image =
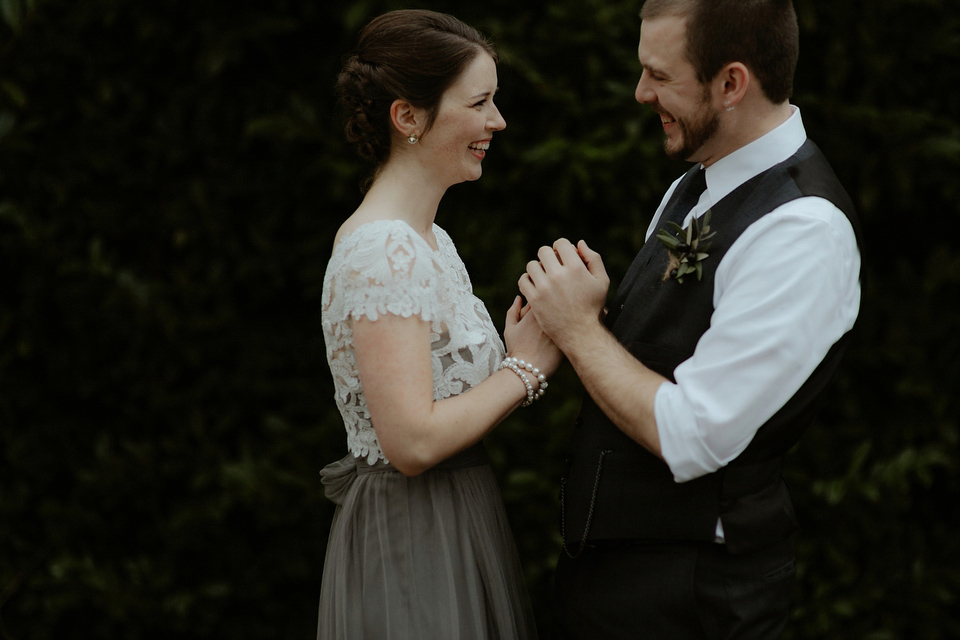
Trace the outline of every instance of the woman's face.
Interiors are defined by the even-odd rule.
[[[505,129],[506,123],[494,103],[498,81],[495,61],[486,53],[482,51],[466,68],[456,81],[443,94],[436,118],[432,127],[421,139],[424,150],[430,152],[425,159],[448,185],[478,179],[482,173],[481,164],[490,145],[493,132]]]

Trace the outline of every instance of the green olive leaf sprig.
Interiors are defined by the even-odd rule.
[[[696,273],[698,281],[702,279],[702,261],[709,256],[710,241],[717,232],[710,230],[710,221],[711,211],[707,210],[700,220],[694,217],[685,229],[673,221],[666,223],[673,233],[665,227],[656,234],[658,239],[668,251],[670,259],[662,280],[674,279],[681,284],[684,277],[692,273]]]

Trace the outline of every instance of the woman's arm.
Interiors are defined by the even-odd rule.
[[[466,393],[435,402],[430,347],[430,328],[428,323],[417,317],[404,318],[396,315],[382,315],[375,321],[364,318],[353,321],[354,344],[359,374],[370,415],[383,453],[400,472],[409,476],[417,475],[478,441],[526,399],[526,389],[519,376],[509,369],[500,370]],[[507,339],[512,355],[537,365],[549,376],[560,363],[559,351],[541,331],[532,313],[521,316],[519,297],[507,313]]]

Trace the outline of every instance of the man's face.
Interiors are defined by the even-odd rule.
[[[649,104],[660,116],[665,136],[665,151],[669,157],[694,162],[709,162],[712,145],[720,125],[719,109],[713,105],[710,84],[700,85],[693,66],[686,57],[686,30],[685,19],[669,16],[643,20],[638,53],[643,71],[635,93],[636,100],[642,104]]]

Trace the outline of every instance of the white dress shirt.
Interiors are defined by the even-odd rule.
[[[803,197],[780,206],[749,226],[727,251],[717,268],[710,328],[701,337],[692,356],[675,369],[676,384],[663,383],[655,396],[655,414],[662,453],[677,483],[690,480],[724,467],[746,448],[759,428],[797,392],[833,345],[854,324],[860,305],[860,257],[851,223],[835,205],[820,197]],[[689,216],[700,215],[750,178],[792,156],[807,139],[798,108],[792,107],[792,116],[773,131],[706,168],[707,189]],[[668,190],[647,231],[647,238],[659,228],[658,220],[679,179]]]

